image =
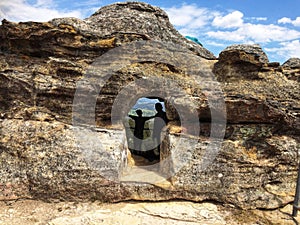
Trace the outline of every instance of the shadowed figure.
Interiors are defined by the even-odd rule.
[[[139,109],[135,111],[138,116],[135,116],[129,115],[130,119],[131,118],[135,121],[134,134],[135,137],[134,142],[134,154],[141,155],[142,155],[142,142],[144,138],[144,126],[146,121],[150,119],[154,118],[154,116],[150,117],[143,117],[142,114],[143,114],[142,110]]]
[[[168,121],[165,110],[164,112],[163,109],[163,107],[161,103],[156,103],[155,106],[155,108],[157,112],[155,115],[153,131],[153,139],[157,147],[157,151],[158,152],[154,151],[156,158],[158,157],[159,160],[160,153],[161,135],[161,133],[163,129],[166,125]]]

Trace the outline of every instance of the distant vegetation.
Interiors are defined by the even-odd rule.
[[[156,111],[155,110],[151,110],[147,109],[139,108],[140,109],[143,111],[143,116],[146,117],[154,116],[156,113]],[[134,111],[137,109],[131,109],[129,113],[129,115],[137,116],[136,112]]]
[[[135,111],[140,108],[143,112],[143,116],[146,117],[154,116],[156,114],[155,105],[159,101],[156,99],[140,98],[137,102],[132,108],[129,112],[129,115],[137,116],[136,112]],[[147,149],[152,149],[155,145],[152,139],[152,135],[153,129],[154,119],[153,119],[146,121],[144,128],[144,140],[142,148]],[[126,129],[126,133],[129,149],[133,149],[134,144],[133,141],[134,133],[133,135],[135,125],[135,121],[129,117],[124,118],[124,125]],[[164,103],[162,102],[161,101],[164,111]]]
[[[135,109],[139,109],[138,108],[142,109],[155,110],[154,105],[159,101],[143,98],[142,98],[138,100],[136,104],[131,108]]]

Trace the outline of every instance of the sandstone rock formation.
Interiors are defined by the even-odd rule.
[[[199,201],[209,200],[234,205],[241,208],[257,208],[272,209],[286,205],[293,200],[299,159],[300,140],[299,136],[300,96],[299,80],[290,78],[290,72],[295,68],[282,67],[277,63],[269,63],[266,54],[257,46],[233,46],[223,51],[218,60],[206,49],[185,39],[172,26],[163,10],[143,3],[133,3],[127,2],[104,7],[85,20],[70,18],[55,19],[47,23],[13,23],[3,20],[0,29],[0,164],[2,173],[0,179],[0,200],[7,200],[24,198],[50,200],[65,200],[82,201],[95,200],[114,202],[125,200],[157,200],[180,199]],[[153,165],[148,164],[142,167],[134,167],[129,164],[130,159],[123,127],[110,121],[120,122],[139,97],[158,97],[164,99],[170,123],[163,142],[160,162]]]
[[[300,59],[298,58],[291,58],[285,62],[282,66],[283,68],[283,72],[287,77],[289,79],[300,81]]]
[[[14,202],[10,202],[7,204],[0,202],[0,221],[4,224],[16,225],[49,224],[53,225],[72,224],[94,224],[113,225],[117,224],[128,225],[137,225],[141,224],[150,225],[155,224],[174,225],[187,225],[205,224],[210,225],[223,225],[228,224],[232,225],[249,224],[275,224],[294,225],[295,223],[292,218],[288,215],[291,210],[290,205],[278,211],[272,210],[267,211],[255,210],[244,211],[233,208],[207,202],[201,203],[196,203],[185,201],[159,202],[124,202],[112,204],[102,204],[98,202],[89,202],[85,203],[79,202],[63,202],[49,203],[31,200],[21,200]]]
[[[284,63],[283,64],[282,66],[285,67],[292,68],[292,69],[296,68],[300,68],[300,59],[298,58],[291,58]]]

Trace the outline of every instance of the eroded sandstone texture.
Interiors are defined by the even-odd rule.
[[[154,200],[183,199],[196,201],[211,200],[235,205],[242,208],[274,208],[284,206],[293,200],[299,159],[300,139],[300,114],[299,61],[294,59],[281,66],[277,63],[271,63],[258,45],[244,45],[232,46],[224,50],[217,59],[208,50],[184,38],[172,27],[165,12],[155,7],[141,3],[119,3],[102,8],[86,20],[71,18],[55,19],[47,23],[13,23],[3,20],[0,29],[0,164],[1,169],[0,186],[0,200],[27,198],[49,200],[59,199],[80,201],[97,200],[113,202],[125,200]],[[162,145],[161,162],[151,167],[132,167],[122,124],[111,124],[111,118],[120,122],[139,97],[164,97],[170,124]],[[118,58],[101,58],[120,48],[128,50],[117,54]],[[104,83],[99,71],[109,72]],[[86,105],[88,101],[95,106],[91,111]],[[200,130],[192,130],[200,120]],[[139,84],[138,88],[131,86],[134,81]],[[81,82],[87,77],[91,80],[87,83]],[[82,92],[76,91],[80,85]]]

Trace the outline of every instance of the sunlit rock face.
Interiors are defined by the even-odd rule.
[[[270,62],[259,46],[231,46],[223,51],[218,58],[201,46],[186,39],[175,30],[162,10],[144,3],[117,3],[102,8],[85,20],[70,18],[55,19],[47,23],[13,23],[3,20],[0,30],[0,157],[1,164],[0,200],[26,198],[53,200],[74,200],[78,201],[99,200],[106,202],[115,202],[125,200],[153,200],[183,199],[197,201],[209,200],[233,204],[242,208],[278,208],[293,200],[300,148],[299,125],[299,69],[293,61],[282,65]],[[159,98],[164,101],[169,122],[162,139],[160,161],[151,163],[146,160],[132,156],[128,149],[124,124],[124,119],[131,108],[140,97]]]

